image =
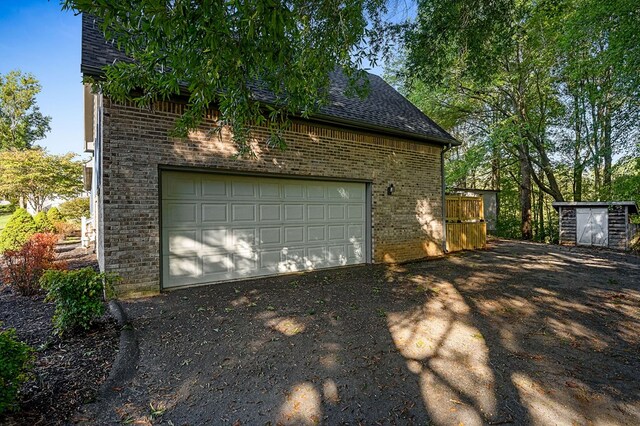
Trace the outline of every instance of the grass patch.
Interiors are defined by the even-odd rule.
[[[3,230],[9,220],[9,219],[11,216],[11,214],[0,214],[0,232]]]

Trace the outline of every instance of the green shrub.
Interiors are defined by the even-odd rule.
[[[36,225],[32,216],[24,209],[20,208],[13,213],[4,229],[0,233],[0,254],[7,250],[18,250],[36,231]]]
[[[2,204],[4,205],[0,205],[0,215],[3,214],[10,214],[14,213],[16,209],[16,205],[14,204]]]
[[[34,216],[34,220],[36,227],[36,231],[40,233],[44,233],[53,232],[55,229],[53,225],[49,220],[45,212],[41,211]]]
[[[15,329],[7,329],[0,331],[0,414],[14,407],[18,392],[22,384],[29,378],[29,374],[33,359],[33,350],[29,346],[22,342],[16,340]]]
[[[58,208],[54,207],[51,207],[47,212],[47,217],[51,223],[55,225],[57,222],[61,222],[63,219]]]
[[[99,273],[90,268],[85,268],[72,271],[52,270],[46,271],[40,280],[41,286],[48,292],[45,300],[55,302],[56,306],[53,319],[54,327],[59,335],[77,328],[87,330],[95,320],[105,313],[105,305],[103,295],[103,283],[110,289],[112,284],[117,279],[115,275]]]
[[[90,217],[90,201],[88,197],[79,197],[62,203],[59,207],[59,211],[62,216],[63,220],[75,220],[79,221],[83,217]]]

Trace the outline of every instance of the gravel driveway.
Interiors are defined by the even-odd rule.
[[[396,424],[477,425],[481,424],[640,425],[640,258],[629,254],[508,241],[493,241],[487,250],[454,254],[442,259],[395,266],[375,265],[187,289],[125,303],[141,344],[138,371],[130,383],[124,383],[99,422],[132,422],[160,424]]]

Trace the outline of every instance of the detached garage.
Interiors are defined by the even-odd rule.
[[[615,249],[625,250],[629,249],[629,242],[635,233],[635,227],[631,222],[631,215],[638,213],[638,206],[633,202],[556,202],[552,205],[559,213],[559,222],[560,244],[605,247]]]
[[[204,123],[183,139],[170,136],[176,122],[186,110],[185,100],[178,95],[144,110],[131,103],[118,103],[100,93],[87,92],[85,147],[93,153],[92,208],[98,261],[101,271],[117,273],[122,279],[115,288],[121,298],[158,293],[163,290],[242,279],[368,263],[401,262],[442,254],[445,245],[444,216],[443,153],[458,142],[378,76],[368,74],[369,96],[362,98],[349,97],[349,79],[340,72],[330,73],[329,102],[311,117],[293,117],[283,133],[287,150],[272,149],[264,142],[271,136],[267,127],[255,126],[250,130],[256,156],[239,157],[229,127],[212,133],[218,126],[216,105],[211,105]],[[93,18],[83,15],[82,70],[85,77],[104,78],[104,66],[128,59],[113,43],[107,43]],[[261,91],[260,102],[277,101],[274,95]]]

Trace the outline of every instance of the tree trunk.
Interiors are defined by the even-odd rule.
[[[583,170],[583,166],[574,166],[573,175],[574,182],[573,187],[573,200],[578,202],[582,200],[583,175],[582,177]]]
[[[519,144],[519,161],[521,178],[520,187],[521,222],[521,238],[524,240],[532,240],[532,215],[531,192],[531,170],[527,152],[528,149],[526,140]]]
[[[539,224],[538,226],[539,232],[537,240],[544,242],[546,237],[545,225],[544,220],[544,193],[541,191],[539,191],[538,202],[538,216]]]
[[[574,98],[574,107],[576,111],[574,119],[575,120],[574,129],[575,133],[574,152],[573,177],[573,201],[582,201],[583,174],[584,166],[581,156],[582,142],[582,130],[581,115],[579,109],[579,101],[577,95]]]
[[[611,196],[612,166],[612,152],[611,129],[611,116],[608,107],[606,107],[605,111],[603,139],[603,154],[604,164],[603,175],[602,190],[605,201],[610,201]]]

